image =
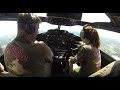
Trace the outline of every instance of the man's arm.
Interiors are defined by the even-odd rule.
[[[0,62],[0,73],[3,72],[4,72],[4,67]]]
[[[51,49],[49,48],[51,47],[49,47],[45,44],[44,48],[45,46],[45,60],[48,64],[49,63],[53,62],[53,53]]]
[[[42,45],[43,51],[45,58],[45,62],[49,63],[53,62],[53,57],[54,55],[52,51],[49,46],[48,46],[42,41],[38,42],[37,40],[35,43],[38,43]]]

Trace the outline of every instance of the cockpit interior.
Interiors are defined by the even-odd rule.
[[[63,25],[66,26],[70,26],[79,25],[84,26],[86,24],[90,24],[96,28],[103,29],[107,29],[107,30],[115,32],[120,33],[120,14],[118,13],[105,13],[109,18],[112,21],[110,22],[86,22],[81,20],[82,18],[83,13],[47,13],[47,17],[42,17],[40,16],[42,20],[42,22],[46,22],[51,24],[58,25],[58,27],[54,29],[50,29],[45,32],[41,33],[38,34],[36,38],[37,41],[43,41],[50,47],[54,54],[52,66],[51,70],[52,72],[52,76],[69,76],[69,69],[68,64],[69,64],[68,60],[70,56],[72,56],[76,55],[79,49],[81,39],[80,36],[76,36],[76,35],[64,29],[61,29],[62,24]],[[100,50],[101,54],[101,63],[102,67],[100,68],[103,68],[109,64],[115,61],[119,61],[112,57],[102,50]],[[9,20],[16,21],[18,13],[0,13],[0,20]],[[4,55],[3,53],[0,57],[0,61],[4,66]],[[76,64],[79,66],[79,63]],[[6,71],[6,68],[5,69]]]

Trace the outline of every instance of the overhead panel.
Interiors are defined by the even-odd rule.
[[[77,22],[80,22],[82,17],[82,13],[47,13],[48,21],[49,23],[57,25],[64,25],[68,26],[77,25]]]

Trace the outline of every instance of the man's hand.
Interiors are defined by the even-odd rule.
[[[0,62],[0,73],[3,72],[4,72],[4,67]]]

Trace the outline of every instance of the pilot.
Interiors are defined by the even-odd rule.
[[[81,39],[84,44],[79,47],[79,49],[78,53],[74,56],[69,57],[69,63],[70,75],[72,72],[73,77],[75,75],[75,76],[77,75],[79,77],[87,77],[93,73],[99,70],[100,70],[101,66],[101,56],[99,46],[100,48],[100,40],[97,30],[90,25],[88,25],[88,24],[84,26],[80,33],[80,35]],[[75,63],[79,63],[80,65],[79,72],[77,74],[74,74],[74,70],[73,69],[75,65],[74,64],[78,65]]]
[[[9,76],[18,77],[47,77],[51,76],[51,64],[53,60],[52,57],[53,57],[53,53],[49,47],[42,41],[36,41],[36,37],[38,33],[39,25],[41,23],[41,19],[38,16],[30,14],[31,13],[19,13],[18,16],[18,22],[17,20],[18,28],[17,35],[15,39],[7,45],[5,50],[4,53],[4,57],[5,65],[9,73]]]

